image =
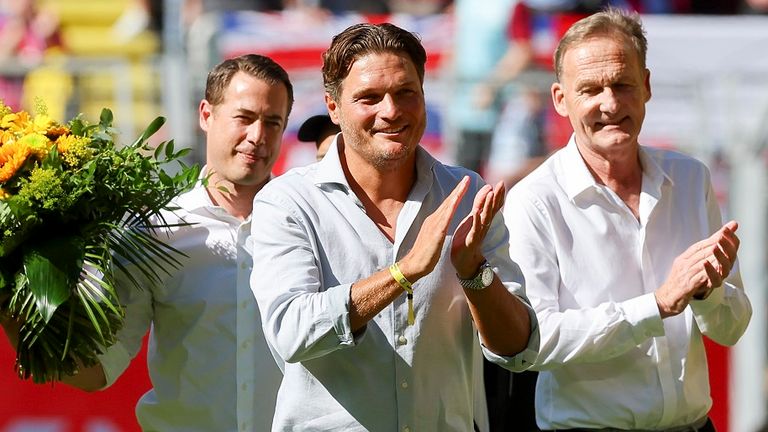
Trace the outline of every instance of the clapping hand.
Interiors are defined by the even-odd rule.
[[[740,242],[735,233],[738,227],[736,221],[730,221],[708,238],[694,244],[675,259],[667,279],[655,293],[660,312],[663,318],[681,313],[692,299],[704,299],[715,289],[720,287],[729,274],[735,262]]]

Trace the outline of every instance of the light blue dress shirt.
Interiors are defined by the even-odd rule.
[[[269,183],[256,197],[253,214],[253,236],[254,266],[250,284],[261,310],[266,339],[277,356],[287,361],[276,407],[273,431],[472,431],[474,397],[473,358],[480,346],[463,289],[459,285],[449,254],[451,235],[462,218],[470,212],[475,193],[483,183],[475,173],[441,164],[420,147],[417,152],[417,179],[398,217],[393,245],[371,220],[344,177],[335,143],[321,162],[292,170]],[[388,267],[408,253],[425,218],[437,208],[465,174],[472,177],[471,185],[450,225],[441,257],[433,272],[414,283],[415,325],[408,326],[405,292],[370,321],[361,334],[352,335],[349,318],[350,286],[355,282]],[[501,215],[496,215],[482,250],[509,291],[520,297],[528,307],[533,331],[527,349],[513,357],[500,357],[483,348],[486,357],[512,370],[525,370],[535,358],[538,345],[536,318],[525,298],[520,270],[508,257],[508,235]]]

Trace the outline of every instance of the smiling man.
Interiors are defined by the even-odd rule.
[[[734,220],[723,225],[706,166],[679,153],[640,146],[638,140],[650,94],[650,73],[645,64],[647,43],[639,18],[610,8],[575,23],[563,37],[554,56],[558,81],[550,88],[556,111],[569,119],[574,131],[570,142],[511,190],[503,213],[510,232],[510,255],[521,267],[541,328],[541,350],[534,369],[540,370],[536,393],[537,424],[544,430],[714,431],[707,415],[712,404],[702,334],[721,344],[732,345],[741,337],[751,317],[751,306],[743,291],[736,263],[739,240],[735,233],[738,226]]]
[[[173,200],[176,211],[163,211],[162,216],[171,227],[157,233],[159,238],[183,253],[180,268],[160,272],[163,282],[155,285],[138,276],[145,289],[137,290],[126,280],[118,280],[120,299],[126,307],[125,323],[118,334],[118,341],[99,357],[100,363],[62,381],[92,392],[115,382],[140,350],[143,338],[149,329],[147,361],[152,387],[138,402],[135,415],[143,431],[269,431],[281,374],[262,335],[257,306],[249,288],[251,259],[246,241],[250,235],[252,202],[255,195],[270,179],[293,102],[293,90],[287,72],[270,58],[251,54],[229,59],[216,66],[208,75],[205,97],[199,105],[199,123],[206,136],[206,173],[209,177],[208,187],[198,186]],[[3,325],[13,340],[18,331],[3,320]]]
[[[324,56],[323,73],[328,113],[341,129],[324,160],[289,172],[265,186],[254,201],[254,266],[250,283],[261,311],[266,339],[279,358],[286,362],[272,430],[313,431],[472,431],[479,348],[489,359],[513,370],[525,369],[535,357],[538,340],[536,321],[525,297],[518,267],[508,257],[507,233],[499,213],[504,197],[503,185],[485,186],[477,175],[465,169],[444,166],[418,145],[427,123],[423,90],[425,51],[414,35],[391,24],[358,24],[337,35]]]

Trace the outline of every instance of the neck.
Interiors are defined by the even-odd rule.
[[[231,215],[241,220],[245,220],[252,212],[254,198],[257,192],[266,184],[267,180],[257,185],[242,185],[219,179],[215,179],[213,175],[209,180],[209,185],[207,189],[208,194],[214,204],[223,208]],[[220,190],[222,186],[226,191]]]
[[[606,186],[618,195],[628,207],[635,217],[639,217],[639,198],[642,187],[642,168],[639,156],[639,148],[635,146],[635,151],[621,151],[606,156],[579,145],[579,150],[590,172],[597,182]]]
[[[373,166],[370,162],[364,160],[355,152],[345,147],[340,153],[340,159],[343,171],[351,187],[358,195],[365,195],[374,203],[390,200],[405,202],[416,178],[415,165],[415,153],[407,160],[393,167],[386,168]]]
[[[399,165],[390,169],[385,169],[373,166],[370,162],[364,160],[356,152],[345,149],[339,153],[343,171],[351,188],[365,208],[368,216],[388,239],[393,242],[395,235],[397,218],[416,179],[415,166],[415,154]]]

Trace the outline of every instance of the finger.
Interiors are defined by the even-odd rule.
[[[494,216],[493,207],[494,202],[493,189],[488,186],[488,193],[486,194],[480,214],[481,214],[481,220],[482,224],[483,234],[487,231]]]
[[[712,288],[718,287],[722,285],[722,279],[719,273],[709,261],[705,261],[703,264],[704,270],[706,273],[708,280],[707,287]]]
[[[735,220],[732,220],[723,225],[724,226],[720,229],[726,229],[731,232],[734,232],[738,229],[739,225]]]
[[[734,261],[735,262],[740,242],[739,238],[737,237],[735,233],[726,230],[723,234],[723,236],[719,239],[718,244],[721,249],[728,257],[732,265]]]
[[[733,263],[727,255],[723,251],[721,248],[717,246],[713,248],[713,257],[716,261],[714,262],[710,261],[710,264],[712,264],[718,272],[721,278],[725,279],[730,272]]]
[[[499,181],[495,186],[493,191],[494,195],[494,215],[503,207],[506,195],[506,190],[503,181]]]

